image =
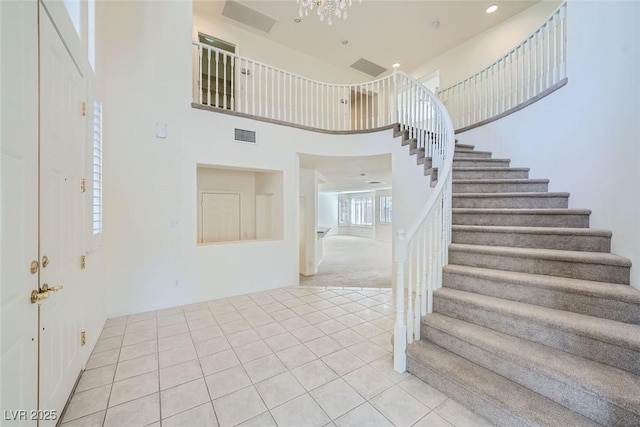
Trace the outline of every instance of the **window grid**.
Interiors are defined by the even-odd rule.
[[[356,225],[373,226],[373,197],[361,197],[359,198],[353,198],[351,201],[351,224]]]
[[[379,201],[380,210],[379,211],[379,223],[392,223],[392,196],[380,196]]]
[[[349,199],[347,198],[340,198],[339,201],[339,210],[338,214],[339,218],[339,225],[342,226],[348,226],[349,224],[349,216],[350,212],[349,205]]]
[[[102,103],[97,99],[95,99],[93,109],[93,134],[92,179],[92,229],[93,235],[102,233],[103,225],[103,206],[102,183]]]

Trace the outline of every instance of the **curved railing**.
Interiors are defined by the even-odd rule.
[[[536,31],[493,63],[479,72],[450,87],[440,91],[438,95],[451,115],[457,133],[496,120],[520,109],[545,96],[566,84],[566,44],[567,6],[564,2]]]
[[[394,237],[394,262],[396,274],[396,317],[394,343],[394,368],[401,373],[406,369],[406,344],[420,338],[420,316],[431,311],[433,291],[441,286],[442,268],[446,262],[451,233],[451,183],[453,155],[455,142],[452,122],[445,108],[438,98],[422,84],[408,75],[395,69],[391,75],[367,83],[341,84],[320,82],[194,41],[194,103],[199,106],[316,130],[335,132],[361,132],[393,126],[398,128],[413,149],[424,153],[425,168],[438,181],[423,210],[412,227],[405,232],[401,230]],[[405,297],[408,303],[405,320]],[[396,209],[402,207],[394,203]]]

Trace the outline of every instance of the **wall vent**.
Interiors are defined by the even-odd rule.
[[[382,73],[387,70],[387,69],[364,58],[360,58],[360,59],[353,63],[351,67],[359,71],[369,75],[373,77],[376,77]]]
[[[256,143],[256,132],[254,131],[247,130],[235,128],[235,141],[238,141],[252,143]]]
[[[246,6],[236,1],[231,0],[227,0],[222,11],[222,15],[229,18],[255,29],[268,34],[276,23],[275,19],[256,10]]]

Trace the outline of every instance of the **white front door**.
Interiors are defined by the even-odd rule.
[[[41,64],[40,73],[41,131],[40,154],[40,255],[48,258],[48,266],[43,261],[40,276],[40,286],[64,286],[60,291],[50,293],[49,298],[42,302],[40,316],[40,409],[62,410],[82,367],[80,336],[82,328],[82,307],[83,297],[80,262],[83,249],[85,222],[83,212],[83,194],[81,190],[83,163],[84,120],[81,108],[85,89],[83,77],[65,46],[44,8],[41,12]],[[54,421],[44,421],[40,426],[55,425]]]
[[[21,31],[23,25],[35,16],[37,3],[29,2],[0,1],[0,76],[0,103],[0,225],[1,229],[0,266],[0,426],[36,426],[30,410],[37,409],[37,386],[38,306],[30,303],[29,296],[31,290],[38,288],[38,274],[30,272],[30,263],[38,259],[38,229],[37,206],[38,202],[37,173],[38,163],[37,140],[37,86],[35,82],[37,71],[36,31]]]

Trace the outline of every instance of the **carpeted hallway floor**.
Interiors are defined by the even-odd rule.
[[[391,242],[384,242],[369,238],[340,235],[324,237],[323,250],[324,258],[316,274],[308,277],[300,275],[300,284],[308,286],[372,287],[391,287],[392,277],[392,257]]]

